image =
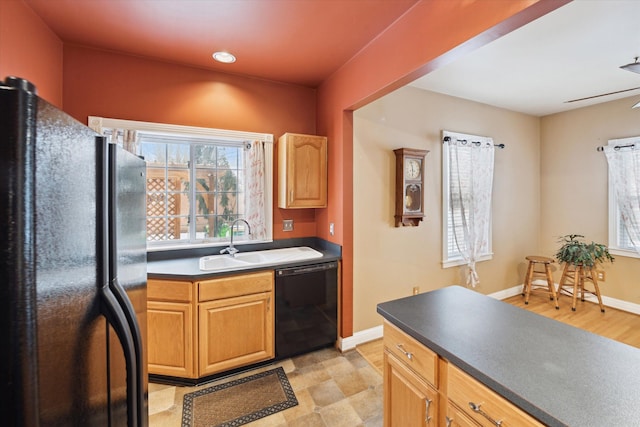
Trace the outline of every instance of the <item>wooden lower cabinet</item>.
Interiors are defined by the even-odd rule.
[[[197,282],[162,280],[148,280],[147,352],[148,356],[148,370],[150,374],[189,379],[196,379],[274,358],[274,271],[260,272],[225,276]]]
[[[147,333],[148,351],[148,366],[149,372],[154,374],[190,378],[195,378],[193,343],[193,316],[191,304],[156,301],[148,301],[147,308],[147,315],[148,329]]]
[[[274,334],[273,299],[270,293],[264,292],[256,294],[211,301],[199,304],[199,372],[201,376],[208,375],[272,358],[274,357]]]
[[[384,427],[439,426],[454,427],[491,427],[500,426],[543,427],[541,423],[449,362],[391,324],[385,321],[384,326]]]
[[[426,383],[422,378],[407,367],[393,355],[389,351],[385,351],[384,356],[384,426],[420,427],[433,426],[437,425],[438,392]]]

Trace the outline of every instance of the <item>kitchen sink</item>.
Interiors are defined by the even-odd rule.
[[[228,254],[207,256],[200,258],[199,263],[200,270],[207,271],[212,271],[231,270],[263,265],[274,265],[311,259],[321,258],[323,254],[309,247],[292,247],[286,248],[235,253],[235,258]]]
[[[204,257],[200,259],[200,270],[210,270],[231,269],[235,267],[239,267],[246,266],[247,263],[242,261],[237,260],[228,255],[221,255],[217,256]]]

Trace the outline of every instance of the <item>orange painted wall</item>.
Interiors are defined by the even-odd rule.
[[[352,111],[410,82],[460,55],[467,53],[565,4],[569,0],[515,0],[437,1],[421,0],[390,27],[376,38],[329,79],[322,84],[318,92],[318,132],[327,136],[330,142],[329,153],[329,198],[328,208],[318,213],[318,235],[343,246],[341,337],[347,337],[353,335],[353,222],[358,220],[353,217],[353,161],[353,150]],[[328,223],[335,223],[336,235],[331,237],[328,232]]]
[[[285,132],[305,133],[314,134],[316,123],[316,91],[305,87],[278,83],[188,67],[76,46],[64,45],[64,110],[85,124],[89,115],[123,119],[237,130],[273,134],[275,140]],[[317,234],[314,210],[285,210],[274,207],[274,239],[313,236]],[[294,219],[294,232],[282,232],[282,219]],[[274,179],[274,196],[277,183],[277,175]],[[274,163],[274,171],[277,167],[277,156]]]
[[[22,0],[0,0],[0,81],[9,75],[27,79],[36,85],[38,95],[57,106],[62,108],[63,94],[63,79],[62,75],[63,65],[63,43]]]

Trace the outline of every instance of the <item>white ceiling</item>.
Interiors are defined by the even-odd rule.
[[[640,0],[576,0],[517,30],[413,82],[412,86],[532,115],[541,116],[631,96],[629,108],[640,99],[640,89],[571,103],[565,101],[640,87],[640,74],[623,70],[618,67],[634,61],[634,57],[640,56]]]

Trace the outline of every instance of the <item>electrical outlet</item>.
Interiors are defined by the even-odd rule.
[[[330,223],[329,226],[329,231],[331,236],[333,236],[335,233],[335,228],[334,223]]]
[[[283,220],[283,231],[293,231],[293,220],[291,219],[287,220]]]
[[[603,270],[597,270],[596,272],[597,276],[597,280],[602,282],[606,280],[605,271]]]
[[[420,291],[420,290],[419,286],[414,286],[412,291],[413,295],[418,295]]]

